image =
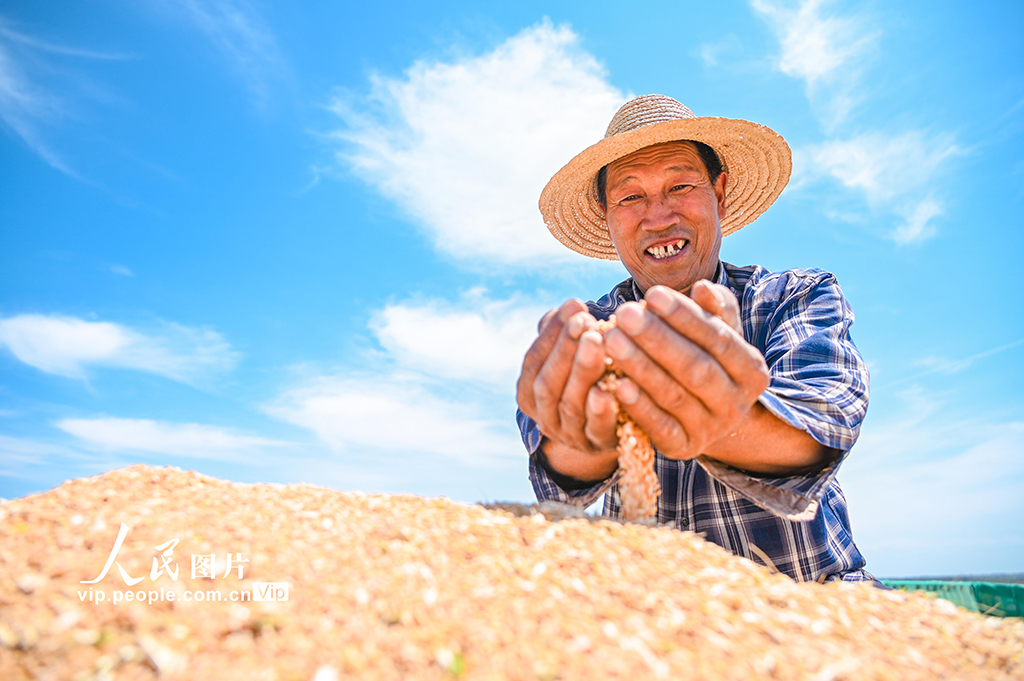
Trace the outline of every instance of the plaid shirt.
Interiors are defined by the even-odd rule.
[[[729,287],[739,299],[744,338],[763,353],[771,374],[770,385],[758,400],[779,419],[810,434],[816,441],[841,453],[835,462],[823,471],[789,477],[763,477],[749,474],[702,455],[694,460],[672,460],[656,454],[655,465],[662,491],[658,506],[657,522],[696,533],[736,554],[763,564],[766,557],[776,569],[798,581],[875,580],[864,568],[865,561],[853,541],[845,498],[835,477],[840,464],[855,443],[868,404],[868,372],[848,332],[855,318],[833,274],[813,268],[772,273],[759,266],[738,267],[722,262],[716,282]],[[604,515],[620,518],[616,472],[609,480],[586,489],[564,490],[555,483],[535,457],[543,436],[535,423],[521,412],[516,415],[523,439],[530,453],[530,476],[538,499],[588,506],[605,493]],[[629,278],[595,303],[587,304],[597,319],[607,319],[621,303],[640,299],[642,295]]]

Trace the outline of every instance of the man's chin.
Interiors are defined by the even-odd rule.
[[[670,288],[686,295],[689,295],[691,288],[701,277],[666,276],[634,275],[633,277],[634,281],[640,290],[645,293],[652,287],[658,285],[664,286]]]
[[[635,272],[627,268],[637,286],[645,293],[651,286],[662,285],[687,295],[696,282],[705,279],[714,281],[717,273],[718,262],[716,258],[714,266],[707,266],[703,263],[698,264],[691,261],[672,263],[673,267],[660,268],[656,265]]]

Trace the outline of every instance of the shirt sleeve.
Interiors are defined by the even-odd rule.
[[[565,489],[558,484],[540,463],[538,454],[543,437],[537,424],[529,417],[517,409],[517,420],[523,441],[529,453],[529,474],[538,502],[555,501],[572,505],[587,507],[596,501],[617,479],[618,472],[607,480],[582,489]]]
[[[834,480],[840,465],[856,441],[868,404],[868,371],[848,332],[854,320],[854,314],[832,274],[817,269],[788,273],[743,293],[752,309],[744,317],[745,331],[749,341],[763,351],[771,376],[769,386],[759,398],[760,403],[781,420],[810,434],[816,441],[839,452],[829,465],[820,471],[789,477],[768,477],[751,475],[705,456],[697,459],[709,474],[765,509],[794,521],[809,520],[815,516],[820,499]]]

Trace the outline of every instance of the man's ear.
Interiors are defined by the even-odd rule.
[[[714,189],[718,205],[718,215],[720,220],[724,219],[727,213],[725,204],[726,196],[726,189],[728,181],[728,173],[724,171],[719,174],[715,182]]]

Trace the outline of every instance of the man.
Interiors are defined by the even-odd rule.
[[[540,209],[551,232],[571,249],[593,257],[620,259],[631,276],[595,303],[570,300],[541,320],[539,335],[525,357],[517,391],[520,427],[530,455],[531,478],[538,498],[588,506],[605,493],[605,514],[618,517],[616,430],[618,404],[648,434],[657,451],[655,466],[661,487],[657,521],[696,532],[739,555],[768,564],[799,581],[873,581],[853,540],[843,495],[834,475],[856,440],[867,405],[868,372],[848,333],[854,316],[831,273],[811,269],[772,273],[759,266],[736,267],[718,259],[722,236],[744,227],[769,207],[788,182],[792,162],[787,144],[773,131],[747,121],[696,117],[675,99],[650,94],[627,102],[612,120],[604,139],[581,153],[553,177],[541,195]],[[596,387],[608,356],[626,374],[613,395]],[[618,327],[599,335],[592,326],[615,313]]]

